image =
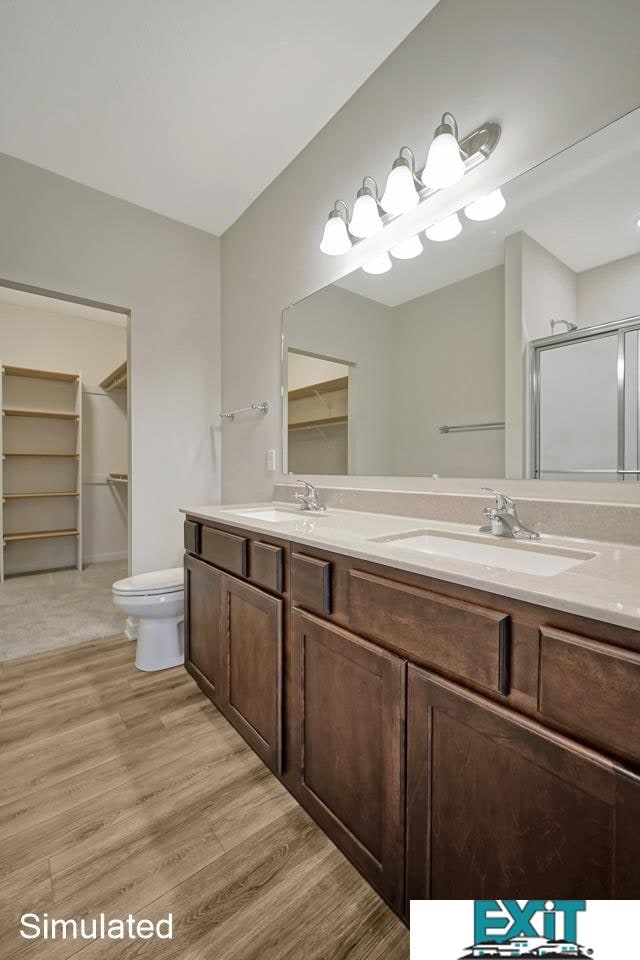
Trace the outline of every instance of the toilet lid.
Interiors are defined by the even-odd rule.
[[[173,568],[141,574],[119,580],[113,584],[113,592],[117,594],[138,595],[153,595],[177,592],[183,590],[184,584],[184,572],[182,567]]]

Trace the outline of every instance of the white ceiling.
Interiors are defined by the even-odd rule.
[[[393,261],[392,271],[374,277],[358,270],[338,282],[340,286],[391,307],[503,263],[505,238],[519,231],[527,233],[577,273],[640,252],[640,230],[634,222],[640,211],[640,113],[638,109],[503,187],[507,207],[497,219],[481,223],[472,223],[462,216],[463,232],[453,240],[442,243],[431,242],[422,237],[424,249],[419,257],[409,261]]]
[[[127,326],[127,316],[116,312],[72,301],[64,300],[44,295],[0,285],[0,304],[6,303],[39,311],[100,322],[123,327]]]
[[[338,0],[181,0],[0,0],[0,150],[97,189],[218,235],[231,225],[435,5],[438,0]]]

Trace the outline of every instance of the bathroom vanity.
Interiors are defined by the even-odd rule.
[[[479,898],[507,891],[536,896],[632,898],[640,895],[640,620],[637,589],[638,549],[567,541],[504,545],[518,557],[535,555],[539,564],[560,563],[560,573],[500,572],[497,566],[420,552],[414,534],[494,547],[495,537],[476,538],[451,524],[338,510],[311,518],[280,504],[185,510],[185,615],[186,669],[239,733],[396,912],[406,920],[410,898]],[[605,570],[617,565],[617,584],[630,603],[612,603]]]

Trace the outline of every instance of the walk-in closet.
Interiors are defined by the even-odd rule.
[[[121,632],[123,623],[111,600],[111,584],[128,572],[129,452],[127,369],[127,315],[34,292],[0,286],[0,454],[0,611],[3,627],[0,643],[0,659],[35,652],[61,639],[89,639]]]

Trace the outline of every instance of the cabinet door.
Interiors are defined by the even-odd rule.
[[[396,656],[308,614],[294,612],[292,628],[292,710],[294,718],[292,753],[297,772],[296,792],[302,805],[398,912],[402,912],[404,900],[404,784],[405,662]]]
[[[640,896],[640,840],[634,824],[640,823],[640,779],[598,754],[451,683],[410,666],[408,679],[407,856],[408,898],[484,898],[498,891],[516,891],[526,898],[542,898],[552,888],[556,897],[623,898]]]
[[[282,766],[282,665],[283,649],[282,600],[273,597],[250,585],[222,574],[222,622],[224,653],[224,686],[221,706],[224,713],[262,760],[275,772],[280,773]]]
[[[185,575],[185,593],[184,597],[185,609],[185,664],[187,669],[211,699],[218,703],[220,697],[222,658],[220,619],[221,585],[222,575],[217,569],[191,556],[185,555],[184,561]]]

